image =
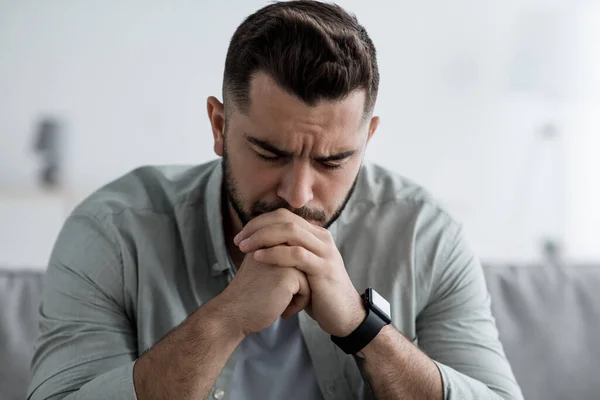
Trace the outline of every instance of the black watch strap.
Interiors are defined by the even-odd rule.
[[[378,314],[366,306],[367,315],[365,319],[350,335],[343,337],[331,336],[331,340],[347,354],[356,354],[369,344],[377,335],[384,326],[388,324],[388,322],[383,320]]]

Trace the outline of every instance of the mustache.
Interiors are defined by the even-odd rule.
[[[251,216],[254,218],[260,215],[274,211],[281,208],[284,208],[306,220],[313,220],[322,223],[324,223],[326,219],[326,215],[324,211],[308,207],[294,208],[289,205],[285,200],[278,200],[278,201],[271,203],[260,201],[254,204],[251,209]]]

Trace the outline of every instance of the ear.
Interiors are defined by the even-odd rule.
[[[368,143],[374,134],[379,125],[380,119],[381,118],[377,116],[373,116],[370,122],[368,136],[367,143]]]
[[[217,98],[210,96],[207,100],[207,110],[212,129],[214,141],[214,153],[220,157],[223,157],[224,144],[225,122],[225,117],[224,106]]]

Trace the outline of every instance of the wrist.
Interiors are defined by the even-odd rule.
[[[239,320],[227,302],[225,302],[219,295],[205,303],[199,310],[200,312],[197,319],[198,323],[207,328],[217,336],[236,346],[244,339],[245,335]]]
[[[348,330],[344,332],[344,336],[331,335],[331,340],[347,354],[355,354],[360,351],[376,338],[382,329],[391,323],[390,308],[389,302],[373,289],[369,287],[361,297],[364,313],[360,323],[356,326],[356,321]],[[357,313],[356,316],[361,315]]]
[[[357,291],[356,294],[352,300],[352,305],[345,308],[349,310],[346,318],[346,322],[342,325],[338,326],[335,332],[331,332],[332,335],[340,337],[345,337],[349,335],[353,332],[360,326],[367,316],[367,312],[365,307],[364,302]]]
[[[358,309],[354,310],[351,314],[349,323],[345,327],[340,330],[339,334],[335,335],[336,336],[344,337],[348,336],[354,332],[362,323],[365,319],[367,315],[367,312],[363,304]]]
[[[392,343],[395,341],[392,338],[394,334],[394,328],[391,324],[387,324],[389,325],[384,326],[371,342],[366,345],[363,349],[356,354],[357,357],[364,358],[370,358],[379,353],[383,351],[386,352],[385,348],[386,344]],[[406,340],[401,334],[400,336]]]

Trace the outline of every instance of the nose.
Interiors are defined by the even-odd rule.
[[[310,163],[303,160],[295,161],[288,164],[284,171],[278,188],[277,195],[288,203],[293,209],[298,209],[308,204],[313,198],[313,178]]]

